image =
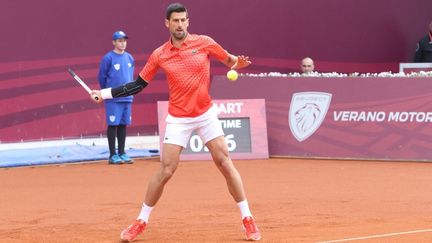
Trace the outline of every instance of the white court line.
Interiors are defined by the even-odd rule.
[[[335,240],[321,241],[315,243],[327,243],[340,242],[351,241],[367,239],[376,238],[386,237],[393,236],[418,233],[428,232],[432,232],[432,229],[423,229],[421,230],[417,230],[402,232],[393,233],[378,235],[373,235],[361,237],[351,238]]]

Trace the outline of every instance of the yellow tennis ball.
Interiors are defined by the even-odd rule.
[[[235,81],[236,79],[237,81],[238,75],[237,71],[233,70],[231,70],[227,72],[227,78],[231,81]]]

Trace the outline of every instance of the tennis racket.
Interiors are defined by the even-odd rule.
[[[81,78],[77,75],[76,74],[72,69],[68,68],[68,71],[73,78],[74,78],[90,95],[92,91],[91,90],[86,84],[85,82],[81,80]],[[100,101],[101,98],[100,97],[96,95],[92,95],[92,98],[96,101]]]

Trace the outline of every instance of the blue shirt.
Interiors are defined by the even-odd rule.
[[[108,88],[114,88],[122,85],[129,82],[133,81],[134,67],[134,60],[131,54],[125,52],[122,54],[118,54],[113,51],[110,51],[103,57],[100,63],[98,78],[101,89]],[[122,97],[105,100],[105,102],[132,102],[134,96],[125,96],[127,97]]]

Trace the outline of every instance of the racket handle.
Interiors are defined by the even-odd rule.
[[[92,99],[99,103],[101,100],[101,98],[97,95],[91,95]]]

